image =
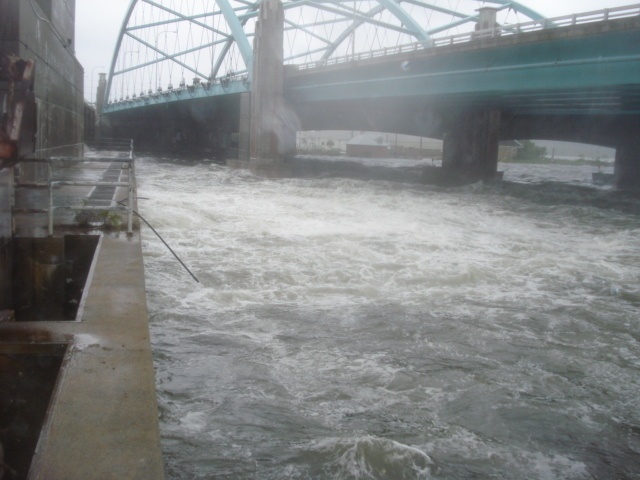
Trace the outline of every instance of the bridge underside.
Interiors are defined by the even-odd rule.
[[[179,148],[205,152],[236,145],[239,128],[240,95],[236,95],[154,105],[112,113],[106,118],[115,135],[131,136],[141,149],[170,150]],[[455,127],[460,115],[466,112],[496,109],[495,104],[463,105],[429,98],[414,99],[380,98],[376,99],[324,102],[321,107],[315,103],[296,104],[295,108],[302,130],[352,130],[388,132],[442,139],[448,130]],[[595,144],[615,148],[632,131],[640,132],[640,115],[599,114],[589,115],[575,113],[565,114],[530,114],[501,109],[500,140],[537,138]],[[182,142],[175,138],[179,132]]]
[[[443,139],[447,131],[456,127],[459,116],[469,112],[491,110],[501,110],[501,115],[499,140],[507,140],[536,138],[594,144],[615,148],[625,137],[630,129],[640,128],[640,115],[626,115],[601,113],[589,115],[576,113],[558,114],[532,114],[517,112],[507,109],[503,110],[494,104],[472,104],[462,105],[430,99],[403,99],[387,98],[323,103],[322,108],[312,103],[295,105],[303,130],[354,130],[396,133]]]
[[[296,105],[297,111],[303,130],[329,130],[333,129],[375,131],[406,134],[440,139],[444,140],[445,167],[487,179],[492,177],[497,172],[497,142],[502,140],[537,139],[556,140],[592,144],[616,148],[616,173],[618,186],[626,188],[640,188],[640,115],[627,115],[608,113],[591,114],[577,113],[555,114],[530,114],[496,108],[489,104],[469,104],[465,107],[431,99],[388,99],[324,103],[322,110],[313,104]]]
[[[143,107],[115,112],[103,118],[103,131],[115,137],[133,138],[137,150],[157,152],[183,152],[207,154],[222,160],[233,153],[238,146],[238,129],[240,106],[240,94],[195,99],[187,101],[150,105]]]

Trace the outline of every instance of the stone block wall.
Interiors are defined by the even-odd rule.
[[[75,0],[0,0],[0,10],[2,14],[0,25],[0,51],[26,59],[33,58],[36,62],[35,92],[38,109],[38,128],[35,154],[40,157],[46,157],[54,155],[75,155],[82,151],[77,148],[58,148],[82,143],[84,127],[83,69],[74,54],[75,30]]]

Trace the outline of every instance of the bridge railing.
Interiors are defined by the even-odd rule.
[[[434,38],[427,42],[419,42],[391,47],[350,55],[296,65],[298,70],[305,70],[327,66],[343,64],[415,51],[436,47],[467,43],[481,39],[509,36],[555,28],[640,16],[640,4],[631,5],[573,14],[548,19],[531,21],[517,24],[498,25],[493,28],[463,33],[440,38]]]

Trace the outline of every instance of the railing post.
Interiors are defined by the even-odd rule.
[[[609,9],[605,9],[604,12],[604,21],[608,21],[609,19]]]
[[[51,161],[49,161],[48,166],[48,170],[49,196],[48,219],[48,236],[53,237],[53,215],[54,211],[53,202],[53,182],[51,165]]]
[[[130,236],[133,232],[132,226],[133,212],[133,200],[134,202],[133,193],[133,185],[132,178],[129,179],[128,194],[128,201],[127,224],[127,232]],[[130,169],[130,176],[132,175],[132,171]]]
[[[129,165],[129,175],[128,198],[128,205],[127,232],[130,236],[133,232],[133,223],[132,225],[133,217],[134,198],[135,182],[135,161],[133,153],[133,138],[131,141],[130,162]]]

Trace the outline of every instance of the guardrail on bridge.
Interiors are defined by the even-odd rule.
[[[634,5],[612,8],[556,17],[542,20],[537,20],[516,24],[498,25],[490,29],[481,30],[463,33],[440,38],[434,38],[427,42],[418,42],[380,49],[367,52],[333,58],[296,65],[298,70],[306,70],[328,66],[343,64],[415,51],[424,50],[429,48],[447,46],[471,42],[480,39],[510,36],[553,28],[565,27],[632,17],[640,16],[640,3]]]

